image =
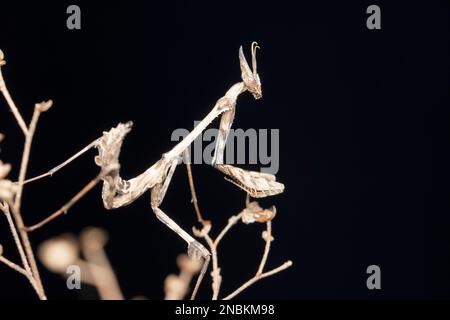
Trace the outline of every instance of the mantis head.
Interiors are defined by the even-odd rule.
[[[260,79],[257,70],[256,53],[256,49],[260,48],[257,43],[258,42],[253,42],[251,46],[252,62],[252,71],[250,68],[244,56],[242,46],[240,47],[239,52],[239,56],[241,72],[241,76],[247,90],[252,93],[252,94],[256,100],[262,97],[262,91]]]

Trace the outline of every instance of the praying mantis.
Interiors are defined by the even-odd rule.
[[[188,156],[188,149],[192,142],[212,123],[214,119],[221,115],[219,131],[213,157],[212,166],[224,174],[226,179],[245,191],[251,197],[259,198],[278,194],[284,192],[284,185],[276,180],[275,175],[246,170],[229,165],[223,163],[225,145],[235,116],[237,97],[248,90],[256,100],[262,97],[262,85],[257,70],[256,51],[259,47],[255,41],[251,46],[252,66],[251,69],[243,53],[242,45],[239,49],[239,57],[241,73],[241,81],[231,86],[222,98],[217,100],[213,108],[195,128],[183,139],[144,172],[137,176],[128,180],[123,179],[120,175],[120,168],[119,157],[122,144],[125,137],[132,127],[132,123],[120,123],[109,131],[103,133],[103,136],[95,140],[69,159],[42,175],[26,180],[25,184],[53,174],[87,151],[94,147],[98,148],[98,154],[95,158],[95,162],[101,169],[100,173],[79,192],[65,205],[47,218],[37,224],[24,228],[29,232],[37,229],[64,213],[99,182],[103,181],[102,196],[103,204],[106,209],[114,209],[129,205],[146,192],[150,190],[150,206],[157,218],[182,238],[188,245],[188,255],[198,259],[203,258],[205,263],[196,286],[197,290],[209,262],[210,252],[199,242],[183,229],[162,210],[161,206],[175,170],[182,157]]]

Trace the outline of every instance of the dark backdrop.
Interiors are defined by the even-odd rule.
[[[135,125],[124,144],[121,156],[123,177],[133,177],[148,167],[173,145],[169,136],[175,128],[192,128],[193,121],[201,119],[230,85],[240,80],[237,50],[242,43],[247,51],[254,39],[263,47],[258,53],[264,98],[255,102],[248,93],[238,100],[235,128],[280,128],[280,169],[277,178],[287,186],[284,194],[261,201],[266,206],[274,204],[279,208],[273,231],[276,239],[268,266],[274,267],[290,257],[295,263],[294,268],[252,286],[240,298],[320,299],[377,298],[450,298],[449,259],[449,113],[449,6],[447,1],[392,1],[358,2],[328,1],[302,2],[297,5],[275,2],[201,4],[195,1],[173,2],[166,5],[141,1],[76,1],[3,2],[0,6],[0,48],[5,52],[7,64],[3,69],[10,90],[27,120],[31,118],[33,103],[52,97],[56,104],[41,118],[33,147],[29,173],[30,177],[54,166],[120,121],[134,120]],[[31,235],[34,246],[46,239],[66,232],[75,233],[90,225],[104,227],[110,235],[107,251],[127,298],[140,294],[152,298],[163,298],[163,277],[178,270],[174,258],[186,250],[184,242],[155,219],[149,207],[149,196],[144,196],[128,207],[110,211],[103,209],[99,186],[65,216]],[[91,152],[52,178],[31,185],[25,190],[23,212],[27,223],[37,222],[64,202],[98,172]],[[260,225],[240,226],[222,243],[220,259],[223,265],[223,292],[229,292],[255,272],[263,246]],[[200,204],[206,216],[220,225],[243,207],[243,193],[223,179],[218,172],[206,165],[194,167]],[[186,229],[195,224],[185,169],[178,168],[162,208]],[[23,143],[20,131],[4,101],[0,101],[0,127],[6,138],[1,149],[1,160],[15,164],[11,177],[16,177]],[[34,298],[34,294],[23,277],[0,265],[0,298]],[[95,298],[95,292],[88,288],[80,292],[66,290],[64,280],[40,266],[49,298]],[[66,7],[76,3],[82,8],[82,31],[66,30]],[[366,28],[366,6],[376,3],[382,9],[382,30],[371,31]],[[373,263],[382,269],[382,290],[370,291],[366,288],[366,268]],[[0,224],[0,240],[9,256],[17,260],[5,221]],[[200,296],[210,296],[206,285]]]

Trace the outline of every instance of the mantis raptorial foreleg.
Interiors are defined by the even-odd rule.
[[[234,119],[235,113],[235,108],[232,108],[231,110],[224,112],[221,118],[218,135],[213,158],[212,163],[213,167],[217,164],[224,164],[224,151],[230,130]]]
[[[229,133],[234,119],[235,111],[235,107],[233,104],[233,108],[223,113],[218,134],[212,165],[227,176],[226,180],[230,181],[243,190],[247,192],[250,196],[259,198],[278,194],[284,191],[284,185],[276,181],[275,176],[270,174],[253,171],[249,171],[229,165],[224,165],[224,151]],[[262,95],[260,79],[257,72],[256,55],[257,43],[252,43],[252,68],[251,70],[246,60],[241,47],[239,51],[239,55],[241,70],[241,75],[245,89],[251,92],[256,99],[259,99]]]

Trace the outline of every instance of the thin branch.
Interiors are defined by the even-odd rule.
[[[227,233],[241,218],[243,214],[239,214],[229,218],[227,224],[224,228],[219,234],[213,242],[209,236],[210,235],[206,235],[205,239],[210,247],[213,260],[213,269],[211,274],[213,279],[213,293],[212,300],[217,300],[219,295],[222,282],[221,270],[219,266],[217,250],[218,246],[220,242]]]
[[[220,242],[226,234],[242,217],[242,213],[239,214],[231,217],[230,217],[227,224],[224,228],[219,234],[214,242],[214,246],[216,246],[217,247]]]
[[[108,260],[103,250],[91,254],[95,254],[95,257],[89,256],[89,261],[95,259],[95,263],[88,263],[88,266],[96,287],[102,300],[124,300],[124,297],[122,293],[116,277]]]
[[[263,233],[263,237],[265,237],[265,246],[263,256],[260,263],[257,273],[258,274],[262,274],[269,254],[270,253],[271,243],[273,241],[272,234],[272,225],[271,221],[267,221],[269,222],[266,222],[266,231],[265,236]]]
[[[26,136],[24,149],[22,157],[20,170],[17,190],[14,203],[14,206],[17,211],[20,211],[21,201],[23,191],[23,187],[27,170],[28,165],[30,156],[32,142],[38,121],[41,113],[37,107],[35,107],[32,119],[30,124],[29,131]]]
[[[199,207],[194,182],[191,166],[189,152],[189,147],[183,153],[185,160],[188,176],[189,185],[193,204],[197,216],[197,220],[205,227],[211,225],[211,221],[205,220],[202,215]],[[204,260],[202,268],[199,275],[195,286],[191,296],[191,300],[194,300],[197,294],[199,288],[203,280],[208,268],[211,259],[210,256],[206,256]],[[214,251],[213,256],[213,266],[217,266],[217,255]],[[210,248],[213,243],[212,239],[206,234],[206,238]]]
[[[96,140],[92,142],[86,146],[78,152],[60,164],[45,173],[29,179],[25,180],[24,183],[25,184],[39,180],[48,176],[51,176],[58,171],[69,164],[77,158],[82,155],[88,151],[92,148],[96,146],[99,140],[100,139],[96,139]]]
[[[18,265],[8,259],[3,256],[0,255],[0,262],[4,264],[12,269],[17,272],[25,276],[29,281],[31,285],[38,295],[40,294],[39,290],[36,284],[35,280],[30,273],[29,273],[24,269]]]
[[[12,218],[9,207],[8,203],[5,202],[0,204],[0,210],[2,210],[5,215],[11,232],[17,248],[23,265],[26,271],[32,276],[32,272],[26,256],[21,242],[15,225]]]
[[[115,274],[104,249],[107,239],[107,235],[101,230],[93,227],[92,229],[84,231],[80,237],[82,246],[81,245],[82,251],[88,263],[87,265],[96,287],[102,300],[124,300],[124,297]]]
[[[27,233],[24,229],[24,222],[20,210],[23,188],[23,184],[26,175],[30,154],[32,142],[39,117],[41,113],[41,109],[39,104],[36,104],[33,115],[25,141],[25,145],[22,158],[17,191],[12,212],[24,247],[36,283],[38,290],[40,299],[46,299],[45,293],[39,273],[31,244]]]
[[[23,244],[28,261],[30,265],[33,277],[36,281],[36,285],[38,289],[39,298],[42,300],[47,300],[43,286],[40,277],[37,267],[37,265],[33,250],[27,233],[24,229],[24,224],[23,220],[19,211],[16,211],[14,207],[12,207],[13,216],[16,222],[17,227],[19,230],[19,234]]]
[[[10,94],[5,83],[2,72],[1,65],[0,63],[0,90],[2,93],[16,120],[24,134],[26,137],[28,134],[28,129],[22,116],[19,111]]]
[[[30,278],[29,277],[29,273],[24,269],[20,266],[14,263],[8,259],[1,255],[0,256],[0,262],[4,263],[7,266],[21,274],[26,276],[27,278],[32,279]]]
[[[191,193],[192,201],[197,217],[198,222],[202,224],[203,226],[208,223],[210,223],[210,221],[204,220],[199,207],[193,177],[190,160],[189,157],[189,149],[185,149],[184,156],[187,170],[188,176],[189,185]]]
[[[272,271],[264,272],[265,273],[261,274],[260,279],[262,279],[268,277],[285,270],[293,265],[293,262],[290,260],[288,260],[278,267],[271,270]]]
[[[103,171],[93,179],[76,194],[65,204],[59,209],[40,222],[34,225],[30,226],[24,226],[24,231],[31,232],[42,227],[53,220],[63,214],[66,214],[71,207],[83,197],[99,183],[104,176],[108,174],[106,171]]]
[[[235,215],[237,216],[232,216],[228,221],[228,223],[220,233],[218,237],[214,241],[209,235],[209,231],[211,227],[211,224],[205,225],[201,231],[194,228],[194,234],[198,237],[200,237],[204,239],[210,249],[212,258],[212,269],[211,273],[212,281],[212,288],[213,292],[212,296],[212,300],[217,300],[219,295],[222,281],[221,270],[219,266],[217,248],[220,241],[225,235],[237,222],[241,218],[242,214]]]
[[[195,300],[197,293],[202,282],[207,271],[210,261],[210,256],[207,256],[204,260],[202,268],[196,282],[196,284],[191,295],[190,301],[191,300]]]
[[[280,266],[270,271],[264,273],[263,271],[269,255],[271,246],[271,242],[273,241],[272,232],[272,228],[271,221],[266,221],[266,231],[263,232],[263,238],[265,241],[265,247],[263,255],[260,262],[258,270],[254,276],[249,280],[242,285],[232,293],[222,299],[225,300],[229,300],[233,298],[250,286],[261,279],[273,275],[286,269],[292,266],[292,261],[289,260]]]
[[[245,283],[240,287],[233,292],[224,298],[222,299],[224,300],[230,300],[237,296],[239,294],[244,290],[256,282],[264,278],[268,277],[285,270],[286,269],[292,266],[293,262],[289,260],[284,263],[278,267],[270,271],[264,273],[258,276],[256,276],[251,279]]]

